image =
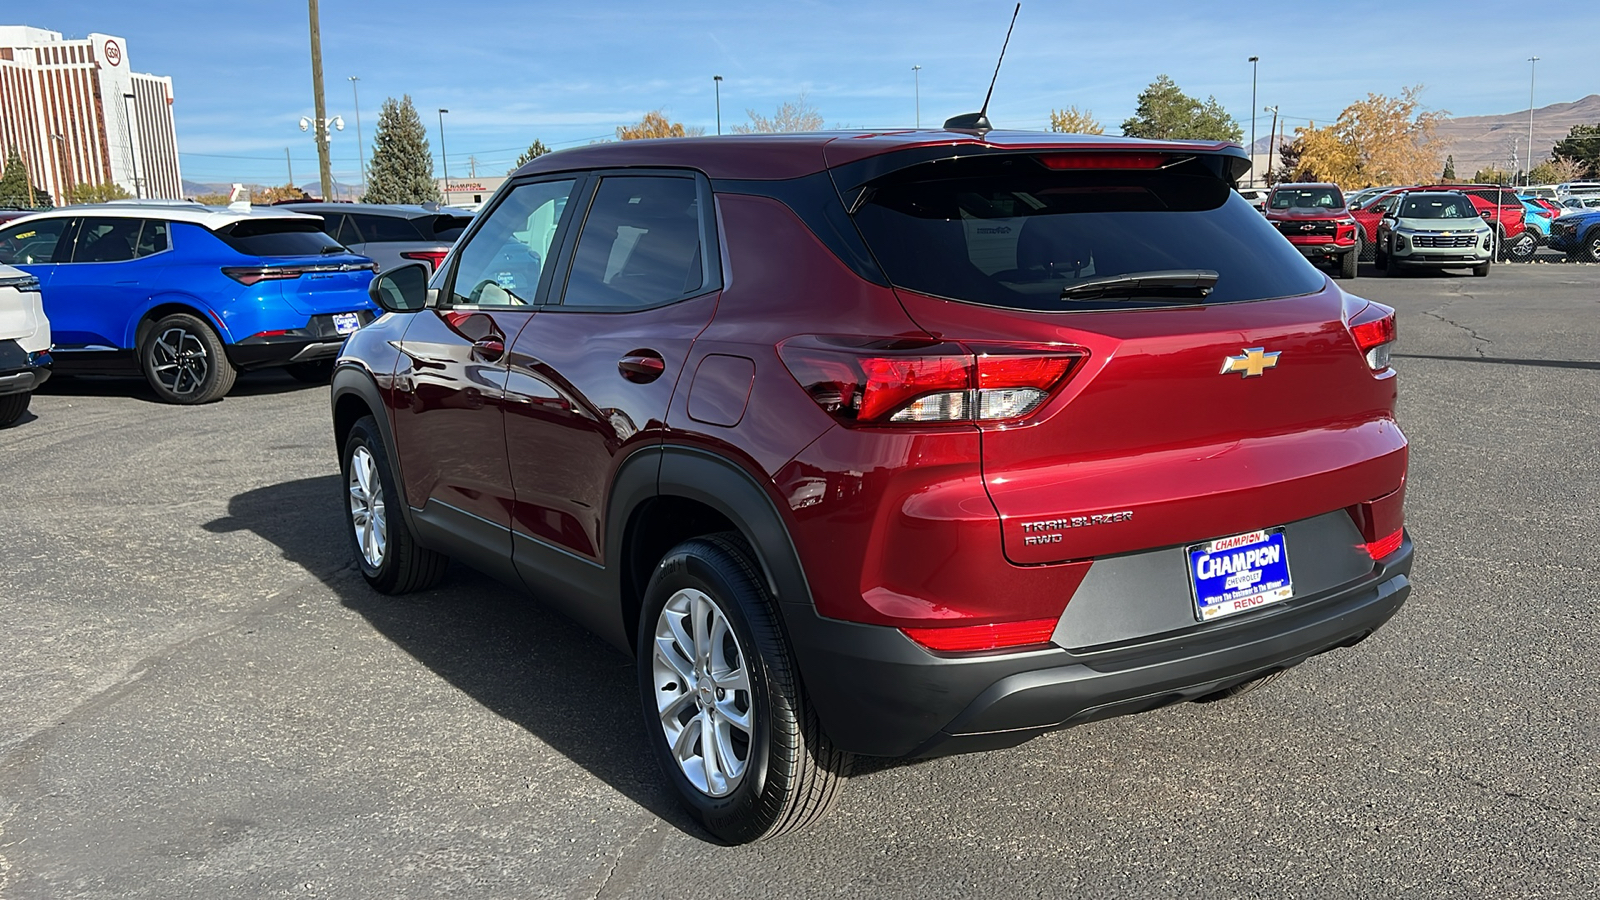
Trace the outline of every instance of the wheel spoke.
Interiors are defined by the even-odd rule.
[[[735,704],[735,695],[730,691],[726,698],[717,702],[716,709],[719,716],[730,725],[749,735],[751,730],[752,715],[750,709],[740,710]]]
[[[672,748],[675,758],[682,764],[696,760],[697,756],[694,752],[695,739],[700,736],[700,723],[705,719],[703,715],[698,714],[682,727],[673,740]]]
[[[660,707],[659,713],[664,728],[674,728],[681,727],[680,720],[680,714],[686,706],[694,705],[694,694],[680,688],[664,706]]]
[[[719,755],[720,746],[717,734],[718,730],[713,715],[703,714],[698,717],[700,725],[700,740],[701,754],[704,761],[708,791],[716,795],[725,791],[727,782],[723,761]]]
[[[714,738],[712,743],[715,747],[718,760],[719,775],[723,776],[724,782],[729,778],[736,777],[742,774],[744,762],[738,758],[733,748],[731,730],[726,723],[719,723],[713,728]]]
[[[665,663],[678,677],[685,692],[693,689],[695,682],[694,663],[677,650],[678,642],[674,639],[667,639],[656,637],[656,653],[657,659]]]

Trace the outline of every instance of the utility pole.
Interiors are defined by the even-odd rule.
[[[723,80],[723,76],[719,75],[713,75],[716,104],[716,121],[717,133],[720,137],[722,133],[720,114],[720,85]]]
[[[1269,111],[1273,113],[1272,127],[1269,133],[1269,156],[1267,170],[1267,179],[1270,187],[1273,154],[1277,142],[1276,131],[1278,116],[1278,106],[1274,105],[1269,107],[1264,107],[1262,111]]]
[[[444,178],[444,189],[442,193],[442,198],[445,205],[449,205],[449,196],[450,192],[447,157],[445,147],[445,139],[443,121],[443,115],[450,111],[445,108],[438,108],[441,156]]]
[[[475,155],[469,155],[469,177],[476,179],[476,162]]]
[[[915,127],[920,129],[920,69],[923,67],[919,64],[912,67],[914,74],[915,117]]]
[[[286,162],[288,174],[288,186],[294,187],[294,181],[292,171],[292,159],[290,153],[290,148],[286,147],[285,150]]]
[[[1527,173],[1525,177],[1525,185],[1531,184],[1531,174],[1533,155],[1534,88],[1535,84],[1536,64],[1540,58],[1536,56],[1529,57],[1530,65],[1530,96],[1528,138],[1529,145]]]
[[[1251,104],[1252,112],[1250,153],[1252,161],[1250,186],[1254,187],[1256,183],[1256,174],[1253,163],[1256,143],[1256,128],[1257,114],[1256,110],[1257,94],[1257,77],[1259,56],[1251,56],[1248,60],[1252,65],[1252,100]]]
[[[314,98],[314,112],[317,129],[315,135],[318,154],[319,174],[323,199],[328,199],[331,195],[332,178],[325,102],[320,39],[318,0],[308,0],[310,25],[310,41]]]
[[[359,176],[363,186],[366,178],[364,154],[364,147],[362,141],[362,133],[359,110],[359,95],[357,83],[361,79],[357,76],[349,76],[348,79],[352,85],[355,110],[358,144],[358,158],[360,162],[360,172]]]

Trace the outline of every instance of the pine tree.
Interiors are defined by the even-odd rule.
[[[529,146],[527,150],[520,154],[515,163],[507,173],[509,175],[513,174],[524,165],[533,160],[552,151],[548,146],[543,144],[542,140],[536,139]]]
[[[30,186],[30,178],[25,164],[14,144],[9,150],[5,161],[3,174],[0,174],[0,205],[19,208],[50,208],[52,204],[49,193],[37,185]]]
[[[1447,159],[1441,177],[1441,182],[1448,183],[1455,181],[1457,177],[1454,164],[1453,155],[1447,155]]]
[[[367,188],[363,201],[373,203],[405,203],[440,202],[441,195],[433,176],[433,165],[426,131],[408,94],[398,101],[391,97],[384,101],[379,117],[372,158],[367,175]]]
[[[1239,141],[1243,130],[1212,95],[1205,103],[1184,93],[1170,77],[1163,74],[1139,95],[1136,113],[1122,124],[1124,136],[1163,139],[1185,139]]]

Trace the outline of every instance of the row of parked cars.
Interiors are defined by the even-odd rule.
[[[1563,252],[1575,261],[1600,262],[1600,183],[1578,183],[1518,189],[1495,185],[1468,184],[1368,187],[1345,195],[1336,184],[1295,182],[1266,189],[1245,189],[1240,192],[1313,262],[1334,264],[1342,277],[1355,278],[1359,261],[1372,260],[1381,271],[1399,271],[1389,263],[1443,265],[1449,262],[1486,276],[1493,260],[1530,261],[1542,247]],[[1408,235],[1420,235],[1422,245]]]
[[[430,206],[327,204],[219,208],[174,201],[73,206],[11,219],[0,231],[0,424],[14,423],[26,410],[32,392],[51,374],[142,374],[161,400],[183,404],[204,403],[226,395],[240,371],[280,366],[305,382],[326,381],[346,336],[379,314],[366,289],[376,271],[413,261],[435,269],[472,218],[467,212]]]

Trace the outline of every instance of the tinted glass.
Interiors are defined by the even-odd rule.
[[[1166,270],[1212,270],[1220,276],[1205,303],[1258,299],[1310,293],[1324,286],[1324,277],[1255,210],[1198,160],[1158,171],[1050,170],[1033,158],[1003,156],[924,164],[889,176],[870,186],[855,222],[893,284],[923,293],[1001,307],[1049,311],[1123,307],[1127,303],[1062,300],[1063,288],[1092,278]]]
[[[168,237],[168,224],[163,221],[145,220],[142,224],[136,250],[136,257],[143,257],[162,252],[169,248]]]
[[[403,217],[366,214],[352,214],[348,217],[358,229],[363,242],[414,242],[425,239],[419,232],[410,219]]]
[[[84,218],[79,229],[72,258],[74,263],[97,262],[120,262],[134,259],[134,251],[140,231],[141,220],[128,218]]]
[[[701,230],[697,186],[692,178],[656,177],[609,177],[602,181],[583,225],[562,303],[568,306],[621,307],[647,307],[682,298],[698,290],[704,282],[700,251]]]
[[[238,222],[216,232],[217,236],[240,253],[255,256],[317,256],[342,251],[343,247],[323,231],[320,220],[308,219],[255,219]]]
[[[533,304],[543,269],[548,261],[554,237],[575,182],[571,180],[530,183],[518,186],[490,213],[488,218],[459,253],[450,294],[451,303],[496,306]]]
[[[41,264],[55,262],[55,253],[62,233],[73,219],[60,217],[41,220],[0,230],[0,263],[12,265]],[[70,249],[63,253],[64,260],[70,258]]]
[[[1399,210],[1399,218],[1422,219],[1454,219],[1477,218],[1478,214],[1470,200],[1459,194],[1419,194],[1406,197]]]
[[[348,215],[329,215],[324,218],[324,231],[332,236],[340,243],[347,246],[353,243],[359,243],[359,235],[351,224]]]
[[[1342,208],[1344,204],[1340,191],[1335,187],[1306,189],[1278,189],[1272,194],[1270,204],[1272,209],[1309,208],[1326,208],[1333,209]]]
[[[472,221],[472,217],[468,216],[439,215],[431,219],[423,219],[413,220],[414,224],[424,233],[424,237],[447,243],[453,242],[459,238]]]

